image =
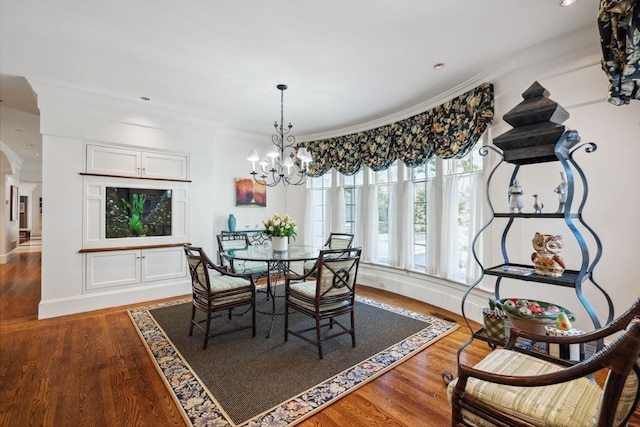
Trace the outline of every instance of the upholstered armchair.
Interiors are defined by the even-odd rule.
[[[452,426],[547,426],[552,427],[625,426],[638,404],[640,377],[640,297],[629,310],[605,327],[582,335],[561,337],[553,336],[541,336],[513,328],[504,349],[493,351],[474,367],[458,365],[458,378],[448,384],[448,397],[452,406]],[[534,341],[570,345],[610,339],[609,344],[585,360],[567,367],[525,353],[515,345],[518,337]],[[595,382],[593,374],[601,371],[606,372],[606,380],[603,385]]]

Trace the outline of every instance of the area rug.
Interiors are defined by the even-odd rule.
[[[264,338],[272,319],[269,315],[257,314],[257,336],[252,338],[250,329],[212,338],[206,350],[202,350],[203,333],[196,329],[190,338],[188,332],[191,304],[188,300],[172,302],[129,310],[130,316],[157,367],[188,423],[193,426],[228,426],[232,427],[293,426],[330,404],[391,369],[457,328],[455,323],[420,314],[361,297],[357,297],[356,314],[356,348],[351,347],[350,336],[346,335],[324,342],[325,359],[319,360],[316,347],[290,334],[288,342],[284,342],[284,316],[276,316],[272,338]],[[308,318],[297,313],[290,316],[290,324],[306,322]],[[244,315],[238,321],[250,321],[250,315]],[[259,306],[260,312],[270,307],[264,304]],[[278,311],[282,311],[282,302],[278,299]]]

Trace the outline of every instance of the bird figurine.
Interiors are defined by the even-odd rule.
[[[533,195],[534,199],[534,205],[533,203],[534,213],[542,213],[542,210],[544,206],[542,202],[539,199],[537,194],[535,194]]]

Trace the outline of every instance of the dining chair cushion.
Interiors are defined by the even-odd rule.
[[[247,247],[247,245],[246,240],[242,239],[237,239],[233,240],[223,240],[222,242],[222,246],[225,251],[227,250],[238,249],[243,249]]]
[[[602,397],[603,391],[596,383],[584,378],[543,387],[523,387],[507,386],[469,378],[465,392],[474,397],[491,403],[491,405],[504,412],[542,427],[581,427],[592,426],[598,414],[599,402]],[[498,374],[518,376],[537,375],[554,372],[564,368],[531,356],[509,350],[495,350],[473,368]],[[463,410],[463,417],[469,425],[486,427],[495,425]],[[448,385],[447,395],[450,402],[457,378]]]
[[[219,240],[220,249],[224,251],[235,249],[245,249],[247,246],[247,242],[244,238],[242,239],[235,239]],[[225,267],[229,268],[231,267],[231,263],[226,257],[220,256],[221,265]],[[236,273],[243,274],[242,271],[238,271],[236,267],[236,262],[234,262],[234,270]]]
[[[234,260],[233,265],[235,273],[240,274],[250,274],[254,276],[266,274],[268,271],[268,267],[267,262],[261,261],[250,261]]]
[[[316,292],[316,282],[313,281],[309,282],[303,282],[292,284],[290,285],[290,289],[300,293],[310,298],[315,298]],[[341,301],[334,303],[320,305],[319,310],[322,311],[334,310],[349,305],[349,301]],[[291,296],[291,301],[310,310],[315,310],[315,306],[307,302]],[[338,295],[344,293],[337,290],[332,290],[326,295],[331,295],[335,294]]]
[[[352,241],[354,239],[350,239],[334,237],[330,239],[329,244],[328,246],[332,249],[345,249],[351,247]]]
[[[309,261],[305,261],[303,265],[304,273],[306,273],[310,271],[315,267],[317,260],[307,260]],[[336,241],[340,241],[341,243],[345,243],[343,247],[337,246],[339,247],[331,247],[331,249],[346,249],[351,246],[350,245],[349,241],[344,239],[333,239]],[[348,256],[344,254],[340,255],[338,256]]]
[[[218,292],[236,289],[242,287],[248,286],[252,283],[245,279],[236,277],[226,276],[219,276],[215,277],[211,277],[211,290],[212,294]],[[213,307],[226,304],[231,302],[249,298],[251,298],[251,291],[214,299],[213,302]]]

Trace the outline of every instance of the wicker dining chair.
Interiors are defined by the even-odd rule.
[[[345,334],[351,334],[352,347],[356,346],[354,312],[356,280],[361,252],[361,248],[347,248],[320,251],[319,255],[313,269],[304,275],[287,275],[285,279],[285,342],[290,334],[296,336],[318,347],[319,359],[323,358],[323,341]],[[314,319],[314,326],[294,330],[289,327],[289,319],[293,312],[298,312]],[[351,323],[348,327],[341,324],[336,317],[347,314]],[[315,281],[306,281],[312,274],[316,277]],[[324,328],[329,330],[323,333]],[[337,331],[332,328],[338,327]]]
[[[249,274],[255,279],[268,275],[268,267],[267,262],[235,260],[229,260],[222,255],[224,251],[235,249],[244,249],[248,247],[250,243],[247,233],[241,232],[235,232],[231,233],[225,233],[217,236],[219,265],[226,268],[232,272],[238,274]]]
[[[323,247],[327,249],[344,249],[352,247],[354,238],[354,234],[349,233],[345,233],[331,232],[328,238]],[[314,260],[312,261],[306,261],[303,265],[304,275],[313,269],[316,261]]]
[[[510,337],[504,349],[493,351],[473,367],[458,365],[458,378],[448,384],[448,397],[452,406],[451,426],[489,426],[602,427],[625,426],[637,406],[640,395],[640,297],[630,309],[608,325],[595,331],[576,336],[543,336],[512,328]],[[613,339],[610,343],[587,359],[569,366],[562,366],[536,356],[525,354],[515,345],[518,338],[565,345],[589,343],[607,338]],[[608,373],[603,386],[593,381],[592,374],[603,370]]]
[[[185,244],[184,248],[192,281],[192,311],[190,323],[189,336],[192,336],[195,325],[205,333],[202,349],[206,349],[209,338],[245,329],[252,329],[252,335],[256,336],[255,284],[251,275],[239,275],[231,272],[213,263],[201,248]],[[235,315],[246,315],[250,312],[252,322],[248,325],[242,325],[233,320],[234,308],[243,310]],[[212,332],[211,327],[212,320],[217,318],[226,319],[227,326]],[[196,311],[202,311],[206,316],[201,320],[196,320]],[[206,323],[203,328],[202,323]]]

